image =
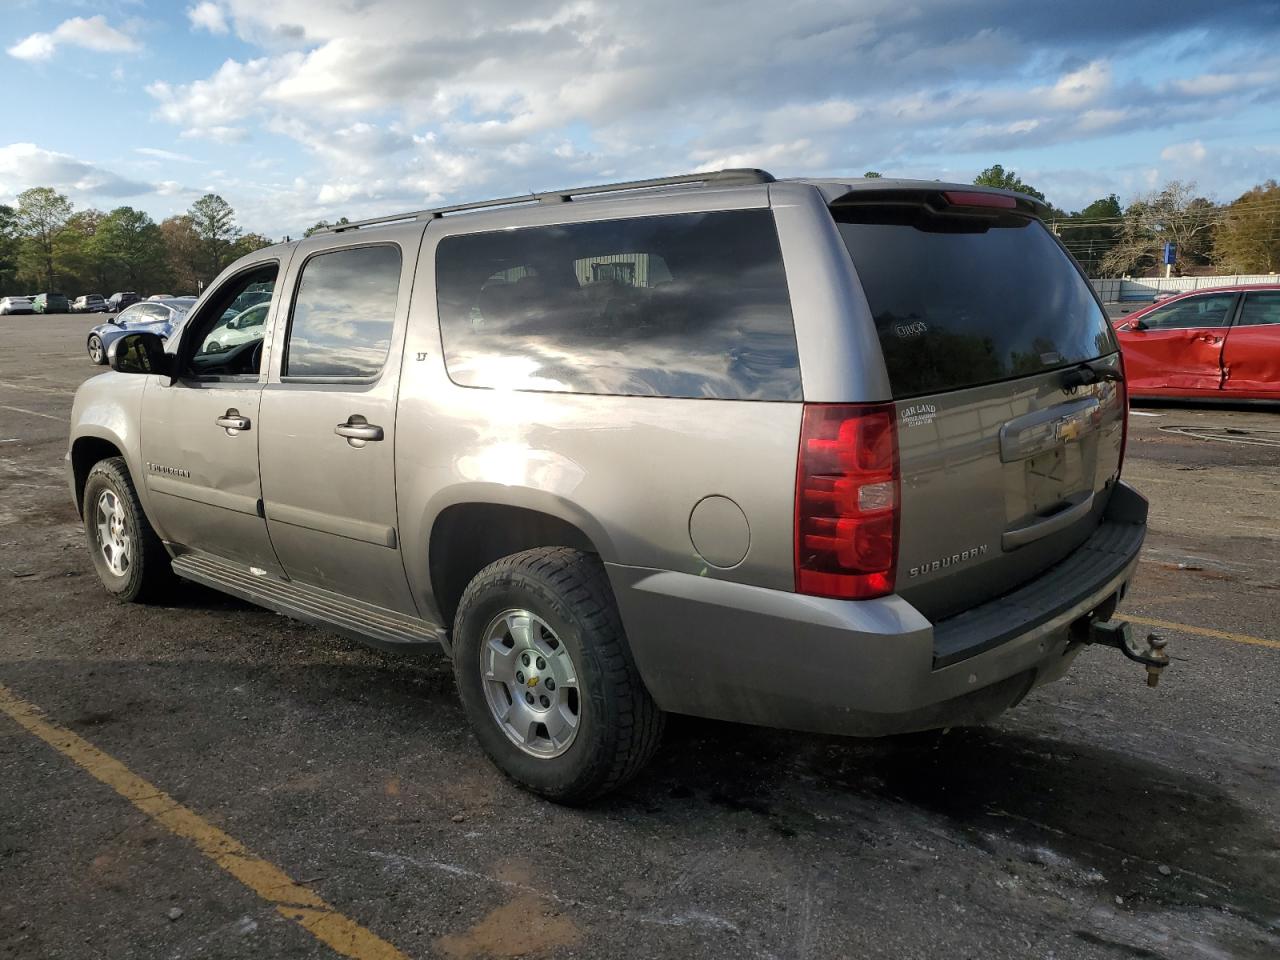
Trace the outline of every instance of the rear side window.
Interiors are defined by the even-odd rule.
[[[762,400],[800,400],[800,378],[791,310],[776,230],[770,211],[751,210],[650,217],[455,236],[441,240],[437,252],[437,284],[444,353],[450,377],[462,386],[619,395]]]
[[[851,255],[873,315],[895,399],[923,395],[1021,377],[1099,357],[1116,349],[1109,325],[1087,282],[1040,222],[1019,217],[984,218],[934,215],[922,207],[833,207],[840,232]]]
[[[1280,324],[1280,292],[1269,292],[1246,292],[1243,307],[1236,326],[1274,325]]]
[[[401,255],[397,246],[383,245],[340,250],[316,255],[305,263],[295,294],[283,372],[285,376],[299,378],[367,378],[379,375],[387,355],[393,330],[401,270]],[[246,319],[253,316],[258,303],[247,308]]]

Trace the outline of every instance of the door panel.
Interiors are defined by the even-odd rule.
[[[171,386],[150,382],[144,394],[141,445],[154,518],[165,540],[279,573],[261,511],[256,429],[258,421],[261,386],[257,384],[200,383],[179,381]],[[250,422],[246,430],[226,429],[215,422],[231,411]]]
[[[1222,350],[1236,298],[1234,293],[1201,295],[1177,300],[1137,318],[1120,331],[1130,392],[1138,394],[1217,392],[1222,384]],[[1146,329],[1134,329],[1132,323],[1140,319]]]
[[[1223,353],[1223,363],[1225,374],[1224,391],[1243,398],[1263,399],[1280,398],[1280,291],[1255,291],[1246,293],[1237,321],[1228,334]]]
[[[1189,390],[1218,391],[1222,380],[1221,357],[1225,331],[1208,329],[1130,331],[1122,337],[1126,368],[1132,390],[1139,393],[1155,390],[1185,391]]]
[[[405,579],[397,538],[393,453],[395,409],[394,377],[388,376],[385,383],[357,392],[346,386],[271,384],[263,397],[262,467],[264,502],[272,541],[285,570],[295,579],[404,613],[416,612]],[[334,430],[355,415],[383,428],[384,439],[354,446]]]
[[[283,575],[272,548],[262,508],[258,458],[262,338],[215,357],[204,354],[201,346],[207,332],[221,322],[247,288],[270,300],[281,264],[274,258],[265,258],[218,282],[198,305],[173,349],[179,376],[171,383],[155,377],[144,390],[141,445],[147,486],[156,523],[162,536],[179,547],[213,554],[278,575]]]
[[[393,241],[359,245],[341,234],[302,263],[288,283],[293,292],[283,349],[262,398],[260,445],[264,507],[272,543],[284,569],[293,579],[402,613],[418,614],[407,583],[397,532],[394,452],[399,361],[413,269],[422,225],[381,234]]]

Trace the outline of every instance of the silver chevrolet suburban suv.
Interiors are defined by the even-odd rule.
[[[164,600],[175,575],[381,647],[448,651],[465,712],[483,749],[512,780],[559,802],[581,802],[623,783],[652,756],[667,712],[864,737],[983,722],[1062,674],[1085,643],[1115,639],[1113,612],[1132,577],[1146,529],[1146,501],[1120,480],[1128,413],[1120,353],[1097,295],[1027,196],[969,186],[898,180],[777,180],[760,170],[732,170],[502,199],[351,223],[247,255],[217,277],[169,343],[142,331],[112,344],[111,372],[87,381],[76,395],[67,463],[97,573],[119,600]],[[248,308],[267,303],[266,319],[241,328]]]

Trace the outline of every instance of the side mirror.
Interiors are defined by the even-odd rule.
[[[1148,329],[1148,325],[1140,319],[1135,319],[1129,322],[1130,330],[1141,331]]]
[[[126,334],[112,342],[108,348],[108,361],[111,369],[122,373],[171,375],[173,358],[165,352],[165,342],[158,334],[150,332],[137,332]]]

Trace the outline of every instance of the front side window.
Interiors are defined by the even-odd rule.
[[[1237,326],[1280,325],[1280,291],[1274,292],[1247,292]]]
[[[210,296],[185,326],[189,332],[183,338],[184,369],[189,376],[214,378],[256,376],[260,369],[263,343],[267,329],[265,322],[273,294],[279,266],[272,262],[251,269],[229,279]],[[261,313],[257,318],[249,311],[256,306]]]
[[[801,396],[798,358],[789,297],[776,229],[770,211],[748,210],[649,217],[461,235],[442,239],[437,250],[438,304],[447,371],[456,384],[472,387],[640,396],[759,400],[798,400]]]
[[[294,301],[283,374],[292,378],[367,378],[377,376],[383,367],[392,338],[401,271],[401,253],[397,246],[381,245],[346,249],[315,255],[303,267]]]
[[[1153,330],[1222,327],[1227,325],[1231,309],[1235,301],[1235,293],[1200,296],[1178,301],[1160,308],[1141,318],[1146,327]]]

